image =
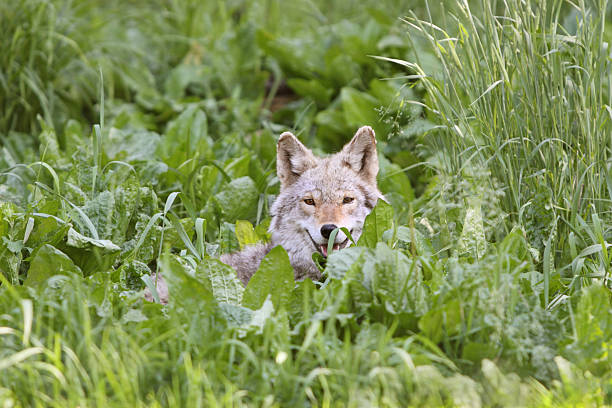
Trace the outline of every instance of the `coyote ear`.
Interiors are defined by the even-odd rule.
[[[301,176],[303,172],[312,167],[316,166],[317,159],[310,150],[303,145],[291,132],[284,132],[279,138],[277,146],[277,174],[281,183],[281,187],[287,187],[293,184]]]
[[[344,165],[350,168],[354,171],[367,182],[376,185],[376,177],[379,170],[378,159],[377,155],[375,134],[372,128],[368,126],[364,126],[357,130],[355,135],[349,143],[345,145],[340,153],[340,157]]]

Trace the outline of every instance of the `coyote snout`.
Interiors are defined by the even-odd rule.
[[[328,246],[330,236],[333,230],[339,228],[336,224],[324,224],[320,230],[321,235],[325,241],[320,246],[321,253],[326,257],[329,245]],[[333,250],[341,249],[347,246],[349,238],[348,237],[344,238],[345,234],[343,231],[339,231],[334,239]]]
[[[281,245],[287,251],[297,279],[309,278],[320,279],[320,273],[312,259],[314,251],[327,257],[329,240],[335,228],[346,228],[355,241],[359,238],[366,217],[382,196],[377,187],[376,178],[379,169],[374,131],[368,126],[361,127],[352,139],[340,152],[325,158],[318,158],[291,133],[285,132],[280,136],[277,147],[277,174],[281,184],[280,193],[271,208],[272,219],[270,224],[271,242],[266,245],[256,245],[236,254],[224,255],[221,260],[235,268],[241,281],[246,284],[257,269],[262,258],[274,246]],[[351,242],[345,231],[339,230],[332,245],[334,250],[345,248]]]
[[[346,228],[353,237],[355,229],[361,227],[360,219],[354,217],[355,211],[358,203],[355,199],[355,193],[349,190],[343,191],[329,191],[331,197],[323,198],[319,191],[315,191],[306,195],[302,204],[305,217],[304,217],[302,225],[314,244],[314,249],[326,257],[328,249],[328,244],[331,233],[337,228]],[[339,230],[336,234],[332,249],[337,250],[346,247],[349,241],[348,237],[343,230]]]

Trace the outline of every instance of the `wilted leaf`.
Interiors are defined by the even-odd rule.
[[[87,237],[79,233],[74,229],[70,228],[67,235],[67,245],[71,247],[85,249],[90,249],[94,247],[103,249],[105,253],[106,252],[114,252],[122,250],[119,246],[115,245],[112,241],[104,239],[95,239]]]

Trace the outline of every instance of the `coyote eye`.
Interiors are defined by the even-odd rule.
[[[343,200],[343,204],[347,204],[353,202],[354,200],[354,198],[352,197],[344,197]]]
[[[314,206],[315,204],[314,200],[311,198],[307,198],[309,199],[304,199],[304,203],[308,205]]]

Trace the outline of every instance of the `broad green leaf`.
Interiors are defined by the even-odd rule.
[[[115,273],[116,278],[112,279],[115,281],[118,280],[122,287],[129,290],[138,290],[142,289],[142,278],[150,276],[152,272],[146,264],[137,260],[132,260],[122,264]]]
[[[498,352],[498,348],[492,343],[484,343],[474,342],[470,341],[464,346],[462,354],[462,358],[473,362],[477,363],[481,361],[486,358],[494,358]]]
[[[325,271],[328,277],[335,279],[342,279],[346,273],[360,258],[366,249],[362,247],[349,247],[339,251],[334,251],[330,253],[327,259]]]
[[[377,109],[380,107],[379,101],[374,97],[366,93],[360,92],[352,88],[345,87],[341,90],[340,97],[342,105],[345,123],[355,126],[360,126],[365,123],[375,125],[379,120]]]
[[[177,216],[172,213],[168,213],[166,216],[174,228],[167,232],[172,232],[164,237],[165,241],[174,246],[181,244],[190,251],[191,255],[200,261],[201,257],[200,254],[192,242],[190,235],[188,235],[186,231],[193,231],[194,223],[191,218],[187,218],[180,220]],[[189,227],[185,229],[185,225]]]
[[[233,268],[215,259],[206,258],[196,267],[196,275],[207,282],[212,293],[217,301],[230,304],[237,306],[241,305],[245,288],[237,277],[236,273]]]
[[[238,219],[254,219],[257,212],[257,203],[259,200],[259,192],[254,181],[249,177],[242,177],[232,181],[219,193],[215,195],[216,202],[223,215],[223,219],[229,222],[233,222]]]
[[[229,160],[225,165],[223,169],[226,173],[231,179],[235,179],[247,176],[251,177],[250,166],[251,159],[250,155],[245,154],[245,155]]]
[[[249,221],[241,220],[236,221],[235,231],[236,237],[240,245],[241,251],[246,246],[250,245],[255,244],[259,242],[259,238],[257,234],[254,229],[253,225]]]
[[[187,108],[175,119],[168,123],[168,127],[159,144],[157,150],[157,155],[169,166],[177,169],[185,162],[192,159],[197,155],[204,156],[210,149],[212,142],[208,135],[206,114],[196,105],[192,105]],[[190,170],[189,165],[184,170]]]
[[[609,341],[612,336],[612,296],[609,289],[600,283],[595,283],[584,289],[576,307],[574,317],[576,337],[573,342],[565,347],[565,355],[570,356],[572,361],[580,365],[583,369],[587,369],[596,375],[600,375],[610,369],[612,346]]]
[[[379,199],[376,206],[366,218],[364,224],[363,231],[358,241],[358,245],[371,248],[375,248],[378,242],[381,241],[383,233],[393,227],[393,208],[383,200]]]
[[[400,136],[404,138],[410,138],[414,136],[418,136],[423,134],[434,129],[438,128],[438,125],[426,119],[416,118],[415,120],[410,122],[407,126],[403,127],[401,131]]]
[[[271,318],[275,310],[275,308],[270,295],[268,295],[260,308],[252,312],[250,321],[242,326],[243,330],[255,330],[256,334],[261,334],[265,325],[266,321]]]
[[[243,300],[243,306],[248,307],[254,310],[261,308],[266,298],[270,296],[276,310],[286,307],[291,297],[291,292],[294,286],[294,273],[287,253],[280,245],[272,249],[262,260],[259,268],[249,282],[244,293]]]
[[[344,50],[339,47],[329,47],[326,51],[324,57],[323,75],[328,78],[328,82],[330,82],[336,87],[340,87],[350,83],[360,76],[361,70],[359,64],[350,56],[345,53]],[[364,117],[362,123],[373,123]],[[363,94],[370,98],[372,97],[367,94]],[[360,56],[364,56],[364,54],[360,54]],[[354,88],[348,88],[352,90]]]
[[[90,234],[96,238],[102,238],[107,239],[111,237],[113,229],[115,225],[113,217],[115,209],[115,195],[110,191],[103,191],[97,195],[94,199],[88,200],[82,208],[83,212],[91,222],[98,236],[94,236],[93,232]],[[92,228],[87,228],[91,231],[92,231]]]
[[[291,299],[288,305],[288,310],[291,321],[294,324],[309,318],[312,311],[315,307],[314,300],[313,298],[317,288],[313,281],[307,278],[301,281],[297,282],[291,293]]]
[[[443,336],[452,336],[458,334],[461,326],[461,306],[459,300],[450,300],[440,308],[431,310],[421,317],[418,323],[419,329],[434,343],[438,343],[442,340]]]
[[[345,123],[341,104],[337,98],[328,108],[317,113],[315,117],[315,122],[317,125],[317,137],[325,141],[330,145],[336,145],[340,147],[345,140],[339,140],[339,135],[348,134],[355,128]]]
[[[15,212],[16,208],[13,204],[0,202],[0,274],[2,274],[14,284],[18,284],[19,280],[19,270],[22,258],[23,237],[25,233],[25,229],[22,222],[19,222]]]
[[[62,274],[76,274],[82,276],[82,272],[65,253],[50,245],[45,244],[38,250],[31,261],[27,276],[24,284],[28,286],[33,286],[40,285],[52,276]]]
[[[71,227],[71,225],[56,217],[50,216],[46,214],[35,214],[31,219],[34,221],[32,230],[28,237],[26,245],[32,248],[36,248],[45,243],[52,245],[56,245],[65,238],[67,232]]]
[[[128,163],[148,161],[154,158],[157,147],[161,139],[160,135],[154,132],[140,130],[136,131],[132,129],[126,130],[111,128],[108,137],[108,142],[105,146],[104,151],[110,160],[120,160]]]
[[[175,255],[165,254],[161,260],[161,273],[168,285],[170,304],[189,310],[199,309],[203,305],[214,300],[213,294],[197,276],[193,276],[191,271],[179,257]]]
[[[333,93],[333,89],[325,86],[320,81],[315,79],[307,80],[300,78],[291,78],[287,80],[287,85],[295,91],[299,95],[305,97],[310,97],[318,106],[325,106],[329,104],[331,97]]]
[[[431,257],[434,251],[431,241],[422,233],[418,229],[414,228],[412,229],[408,227],[404,226],[399,226],[397,229],[396,238],[400,241],[411,244],[414,239],[414,244],[417,254],[423,256]]]
[[[70,229],[67,235],[66,247],[61,247],[82,271],[85,276],[98,272],[109,270],[115,262],[115,260],[119,257],[121,248],[109,240],[95,239],[87,237],[79,233],[75,229]]]
[[[246,327],[249,325],[253,318],[254,311],[248,308],[242,306],[238,306],[224,302],[219,304],[220,309],[227,322],[230,327]]]
[[[386,81],[378,79],[372,79],[369,83],[369,93],[378,100],[381,106],[383,106],[387,109],[391,109],[398,105],[403,98],[415,98],[414,93],[410,87],[402,86],[396,86],[393,81]]]
[[[113,224],[111,227],[112,234],[109,238],[115,243],[121,246],[125,242],[128,237],[131,225],[136,218],[138,213],[146,209],[141,208],[143,199],[149,198],[144,194],[146,190],[141,188],[136,177],[130,177],[119,186],[113,190],[114,199],[113,220]]]
[[[144,262],[148,262],[154,258],[158,246],[162,228],[157,224],[164,214],[160,212],[155,214],[150,218],[143,214],[138,214],[138,220],[135,227],[136,231],[136,237],[132,241],[128,242],[132,252],[132,256],[137,257]]]
[[[416,273],[411,273],[412,261],[407,258],[401,251],[393,250],[383,243],[378,243],[373,257],[368,260],[373,263],[373,272],[370,277],[371,281],[371,289],[378,302],[385,306],[386,311],[392,314],[395,314],[406,311],[413,311],[416,306],[410,302],[417,301],[418,297],[414,295],[414,290],[420,282],[416,278]],[[364,265],[364,271],[371,267],[367,261]]]
[[[239,250],[239,244],[235,232],[235,225],[227,222],[222,222],[220,227],[217,241],[223,253],[224,252],[233,252]]]
[[[129,309],[128,311],[121,316],[121,323],[140,322],[148,320],[148,317],[143,313],[141,309]]]
[[[205,77],[204,67],[200,65],[188,64],[181,64],[170,70],[170,71],[165,81],[164,86],[165,91],[168,96],[174,99],[178,99],[183,97],[188,86],[193,82],[202,82]]]
[[[401,198],[399,203],[401,207],[406,207],[406,203],[411,202],[415,198],[413,189],[407,174],[396,164],[391,163],[389,160],[382,155],[379,155],[379,165],[380,169],[378,177],[379,182],[378,186],[381,191],[385,191],[386,196],[394,196],[388,193],[394,193]]]
[[[504,266],[503,270],[513,271],[517,268],[526,273],[534,268],[529,245],[524,236],[524,232],[516,226],[503,240],[499,246],[498,252]]]

